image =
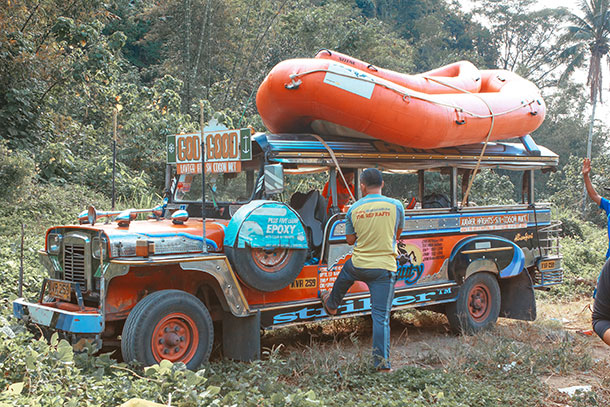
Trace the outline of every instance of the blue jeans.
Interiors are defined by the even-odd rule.
[[[344,296],[355,281],[362,281],[366,283],[369,289],[371,297],[371,310],[373,325],[373,333],[372,350],[374,365],[376,369],[390,369],[389,357],[390,343],[390,328],[389,324],[391,307],[394,295],[395,273],[385,269],[367,269],[354,267],[350,258],[344,265],[334,284],[327,303],[328,307],[334,309],[338,308]]]

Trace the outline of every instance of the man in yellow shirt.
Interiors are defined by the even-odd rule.
[[[367,284],[371,297],[371,311],[373,322],[373,359],[376,369],[387,372],[391,370],[389,359],[390,337],[390,329],[389,325],[390,311],[394,295],[394,286],[397,268],[396,259],[396,240],[400,235],[404,226],[404,207],[400,201],[381,195],[383,184],[381,171],[370,167],[362,172],[360,186],[363,198],[354,203],[346,215],[346,239],[348,244],[355,245],[351,258],[345,263],[334,284],[331,292],[322,291],[320,295],[326,312],[330,315],[335,315],[344,296],[355,281],[362,281]]]

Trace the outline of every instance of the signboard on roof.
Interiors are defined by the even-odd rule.
[[[252,159],[251,142],[251,132],[249,128],[235,129],[228,129],[212,121],[204,130],[205,149],[206,155],[205,159],[206,173],[229,173],[241,171],[241,161]],[[173,135],[167,136],[167,163],[176,165],[178,174],[192,174],[201,173],[201,132]]]

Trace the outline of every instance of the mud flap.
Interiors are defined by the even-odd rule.
[[[513,319],[532,321],[536,320],[536,304],[532,281],[528,272],[525,270],[513,277],[499,280],[501,295],[501,301],[500,316]]]
[[[254,314],[246,317],[236,317],[229,313],[224,311],[222,320],[223,332],[223,354],[225,358],[247,362],[260,359],[260,337],[261,333],[260,316],[260,311]]]

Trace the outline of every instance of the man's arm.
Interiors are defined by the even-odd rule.
[[[357,236],[355,235],[357,234],[347,234],[346,236],[346,240],[349,245],[354,245],[356,241]]]
[[[399,239],[401,235],[403,230],[402,228],[398,228],[396,232],[396,240],[398,240]]]
[[[593,186],[590,179],[591,164],[591,160],[587,158],[584,158],[582,172],[586,189],[589,196],[595,203],[599,206],[601,202],[601,196],[597,192]]]

